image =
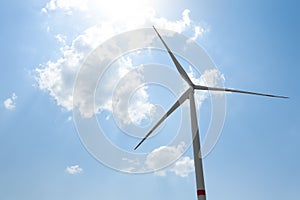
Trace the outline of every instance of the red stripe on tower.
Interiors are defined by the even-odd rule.
[[[202,195],[206,195],[206,194],[205,190],[201,189],[199,189],[197,190],[197,194],[198,196]]]

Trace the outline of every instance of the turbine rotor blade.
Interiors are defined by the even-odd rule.
[[[254,95],[264,96],[276,98],[288,98],[290,97],[282,96],[274,95],[270,94],[260,93],[247,91],[241,90],[232,89],[228,88],[224,88],[210,87],[198,85],[194,85],[194,89],[203,90],[218,91],[229,92],[240,93]]]
[[[179,62],[169,48],[165,42],[162,38],[161,36],[154,26],[153,27],[154,29],[160,39],[167,50],[170,56],[178,71],[184,80],[191,86],[193,86],[194,85],[183,68]]]
[[[162,117],[154,126],[144,137],[138,144],[134,149],[135,150],[146,140],[163,121],[174,111],[187,99],[189,98],[189,93],[192,92],[192,88],[190,88],[185,92],[180,96],[180,97],[166,113],[166,114],[162,116]]]

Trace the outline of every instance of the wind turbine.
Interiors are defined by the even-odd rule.
[[[202,160],[200,144],[198,124],[197,121],[196,107],[194,95],[194,90],[202,90],[213,91],[230,92],[257,95],[278,98],[289,98],[285,96],[280,96],[269,94],[259,93],[240,90],[225,88],[210,87],[199,85],[195,85],[191,80],[181,65],[167,45],[159,33],[153,25],[154,29],[163,44],[168,52],[168,53],[176,67],[182,78],[188,83],[189,87],[179,98],[166,113],[145,136],[138,144],[134,149],[135,150],[144,142],[163,121],[184,102],[188,99],[190,100],[190,108],[191,126],[193,142],[193,149],[195,170],[196,178],[197,194],[198,200],[206,200],[205,184],[204,181]]]

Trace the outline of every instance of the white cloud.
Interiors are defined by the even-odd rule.
[[[50,0],[42,10],[43,13],[48,13],[48,11],[52,11],[60,9],[63,10],[67,11],[68,14],[72,14],[71,10],[79,10],[84,11],[82,10],[87,10],[87,3],[86,5],[85,1],[77,0]]]
[[[194,41],[200,36],[204,34],[205,30],[204,28],[199,26],[195,26],[194,29],[194,33],[193,37],[192,37],[187,41],[189,42],[193,42]]]
[[[147,157],[146,162],[145,162],[148,169],[155,170],[155,175],[161,176],[165,176],[168,172],[172,172],[179,176],[184,177],[188,176],[188,174],[194,171],[194,164],[193,160],[189,157],[185,156],[180,158],[180,157],[184,152],[185,148],[185,144],[183,142],[176,146],[162,146],[152,151]],[[156,170],[158,169],[162,166],[166,166],[168,163],[172,163],[174,160],[174,163],[168,167],[164,169]]]
[[[67,122],[73,121],[71,120],[73,119],[72,116],[69,116],[67,119]]]
[[[103,22],[94,25],[86,29],[83,33],[79,35],[69,44],[66,43],[67,37],[62,34],[56,34],[55,37],[61,44],[61,57],[54,61],[49,61],[36,69],[36,78],[39,88],[49,93],[52,98],[56,101],[58,105],[69,111],[73,109],[73,88],[76,76],[86,56],[96,47],[104,41],[114,35],[122,31],[135,28],[141,26],[150,25],[154,25],[160,28],[170,29],[178,32],[182,32],[187,29],[194,29],[189,14],[190,11],[186,9],[182,13],[182,18],[175,21],[170,21],[165,18],[156,16],[155,10],[150,7],[144,7],[140,9],[146,12],[135,12],[129,13],[135,15],[131,18],[121,18]],[[122,118],[125,125],[132,122],[138,123],[149,116],[153,111],[154,106],[148,101],[147,86],[136,92],[129,110],[129,119],[121,104],[117,113],[120,116],[127,116]],[[111,90],[118,80],[128,72],[133,69],[132,62],[127,58],[123,58],[119,63],[120,67],[118,73],[114,75],[114,79],[107,80],[105,83],[104,91],[96,103],[96,110],[100,111],[105,110],[112,111]],[[78,1],[67,1],[63,3],[59,0],[51,0],[46,6],[47,10],[63,9],[68,10],[68,9],[80,7]],[[120,95],[130,92],[130,89],[135,88],[143,83],[143,78],[139,72],[132,74],[132,81],[125,86],[123,91]],[[94,111],[91,107],[85,103],[84,97],[78,102],[74,102],[80,106],[80,112],[87,117],[91,117]],[[139,21],[134,23],[135,18]]]
[[[80,165],[74,165],[72,166],[67,166],[66,170],[65,168],[66,173],[74,175],[74,174],[78,174],[82,172],[84,170],[78,166]]]
[[[203,84],[204,85],[213,87],[222,85],[225,80],[225,79],[224,75],[220,73],[221,72],[216,69],[212,69],[210,70],[206,70],[202,76],[200,78],[199,84]]]
[[[180,157],[183,152],[185,148],[185,144],[183,143],[180,144],[176,146],[162,146],[154,150],[147,156],[146,163],[147,167],[154,170],[158,169],[162,166],[166,166],[169,163],[176,160]]]
[[[177,175],[181,176],[182,177],[187,177],[190,173],[194,172],[194,161],[189,157],[186,156],[181,158],[169,169],[169,171],[173,172]]]
[[[47,9],[46,8],[42,8],[41,11],[43,13],[47,14]]]
[[[154,150],[147,155],[146,160],[140,160],[137,158],[130,159],[128,158],[121,159],[127,163],[126,167],[121,170],[129,173],[140,172],[154,172],[154,175],[159,176],[165,176],[172,173],[183,178],[188,176],[189,174],[194,172],[194,161],[190,157],[186,156],[182,156],[186,150],[186,146],[184,142],[182,142],[176,146],[162,146]]]
[[[186,9],[182,12],[182,17],[180,20],[174,21],[170,21],[165,18],[159,17],[155,17],[155,13],[154,10],[151,17],[150,15],[150,19],[149,21],[156,26],[162,28],[175,31],[176,32],[182,33],[187,27],[191,26],[191,20],[189,16],[190,10]]]
[[[3,103],[6,109],[11,110],[15,109],[16,107],[16,105],[15,101],[17,98],[16,94],[14,92],[11,97],[6,99]]]
[[[129,81],[124,81],[122,86],[115,91],[113,100],[112,105],[113,103],[115,109],[114,114],[118,116],[119,119],[121,119],[123,124],[132,124],[130,123],[139,124],[143,120],[148,118],[152,112],[155,106],[149,102],[149,96],[146,90],[148,87],[140,87],[143,83],[143,66],[139,66],[138,70],[130,71],[133,67],[132,62],[130,58],[122,58],[119,66],[124,66],[118,69],[119,73],[119,77],[126,75],[126,80]],[[131,94],[134,90],[135,92],[130,98],[130,102],[122,101],[118,101],[121,99]],[[131,72],[128,74],[126,73]]]
[[[66,45],[66,36],[59,34],[58,33],[55,37],[59,43],[60,42],[62,45]]]

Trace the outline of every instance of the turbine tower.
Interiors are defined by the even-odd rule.
[[[154,126],[145,136],[138,144],[134,149],[135,150],[145,141],[162,122],[186,100],[189,99],[190,109],[190,117],[192,134],[193,142],[193,150],[196,179],[197,194],[198,200],[206,200],[206,195],[204,179],[203,170],[201,151],[199,135],[199,131],[197,119],[196,107],[194,95],[194,91],[197,90],[218,91],[223,92],[230,92],[247,94],[264,96],[278,98],[289,98],[285,96],[280,96],[268,94],[259,93],[240,90],[225,88],[210,87],[199,85],[195,85],[191,80],[181,65],[167,45],[159,33],[153,25],[154,29],[163,44],[168,52],[168,53],[176,67],[182,78],[188,83],[189,87],[179,98],[166,113]]]

